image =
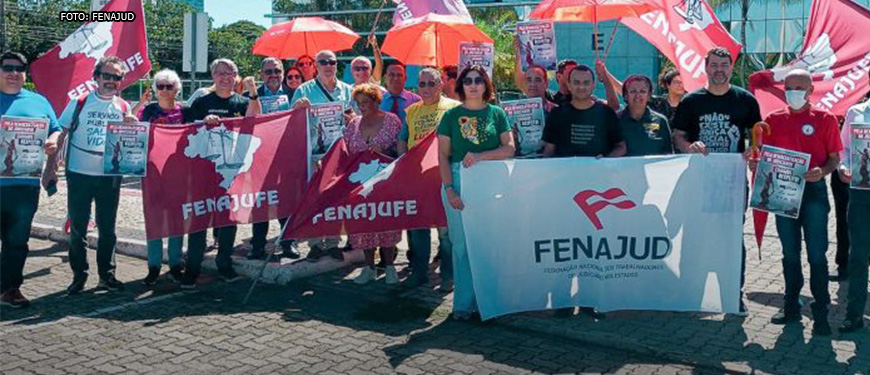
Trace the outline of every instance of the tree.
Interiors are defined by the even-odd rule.
[[[239,21],[210,31],[209,36],[209,61],[213,60],[217,58],[227,58],[232,60],[238,65],[241,76],[253,75],[257,77],[261,61],[263,57],[251,54],[254,42],[265,31],[264,27],[255,24],[249,21]]]

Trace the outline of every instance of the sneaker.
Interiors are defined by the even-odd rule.
[[[814,320],[812,332],[814,336],[830,336],[832,332],[830,325],[826,317],[818,320]]]
[[[169,274],[173,281],[178,283],[182,282],[183,278],[183,266],[179,265],[178,266],[174,266],[170,268]]]
[[[144,280],[143,278],[142,284],[146,286],[151,286],[155,285],[160,275],[160,267],[149,267],[149,270],[148,274]]]
[[[839,333],[848,333],[855,332],[861,330],[864,326],[863,318],[859,318],[857,319],[846,319],[838,329]]]
[[[319,261],[319,259],[326,255],[326,251],[322,248],[316,245],[311,248],[306,257],[306,261],[307,260],[311,262],[315,262]]]
[[[784,311],[780,311],[771,318],[770,323],[778,325],[783,325],[794,322],[801,322],[801,317],[800,313],[787,313]]]
[[[21,294],[19,289],[14,289],[1,294],[0,297],[0,305],[15,308],[24,308],[30,306],[30,301],[25,297]]]
[[[301,258],[301,254],[296,243],[294,242],[287,245],[281,244],[282,250],[283,250],[281,256],[284,257],[295,260]]]
[[[101,278],[97,287],[99,289],[111,291],[122,291],[125,289],[124,284],[115,278],[114,275],[108,275],[107,277]]]
[[[362,285],[374,280],[375,280],[376,276],[376,272],[374,268],[365,266],[359,276],[354,279],[354,283]]]
[[[87,274],[79,274],[74,276],[72,283],[68,286],[67,291],[67,295],[74,295],[79,293],[83,291],[86,284],[88,278]]]
[[[344,261],[344,256],[342,251],[341,248],[335,247],[334,247],[327,250],[328,255],[334,259],[340,261]]]
[[[391,265],[390,266],[386,266],[385,276],[385,280],[386,284],[390,284],[390,285],[399,283],[399,279],[395,266]]]
[[[235,272],[233,268],[227,268],[229,269],[219,271],[219,274],[222,280],[227,283],[232,283],[238,281],[242,279],[242,276],[241,276]]]
[[[256,250],[252,250],[246,257],[247,260],[265,260],[267,256],[263,249],[258,249]]]
[[[185,274],[181,280],[180,285],[180,289],[185,290],[191,290],[196,289],[196,278],[191,276],[187,274]]]

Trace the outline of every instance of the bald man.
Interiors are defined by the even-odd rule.
[[[830,299],[828,288],[828,268],[826,254],[828,246],[828,216],[830,209],[825,176],[837,170],[840,159],[839,154],[843,147],[839,135],[838,122],[835,116],[829,112],[813,107],[808,99],[813,89],[811,74],[805,70],[796,69],[789,72],[785,79],[786,98],[787,106],[769,114],[765,120],[771,127],[771,136],[765,137],[764,144],[804,153],[811,154],[809,168],[805,176],[806,183],[798,217],[794,219],[778,215],[775,220],[783,251],[783,272],[785,281],[784,309],[772,317],[771,322],[777,325],[801,322],[801,306],[799,297],[803,284],[801,260],[801,237],[805,239],[810,267],[810,286],[814,301],[811,305],[814,335],[827,336],[832,332],[827,318]],[[750,168],[754,170],[756,165],[755,161],[749,161]]]

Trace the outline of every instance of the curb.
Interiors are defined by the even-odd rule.
[[[317,262],[311,262],[301,259],[286,263],[267,263],[260,281],[266,283],[284,285],[293,281],[333,271],[355,263],[360,263],[365,260],[361,249],[343,253],[345,258],[342,262],[326,256]],[[31,231],[31,237],[58,242],[69,243],[69,235],[65,233],[62,228],[34,222]],[[147,260],[147,249],[145,241],[118,237],[116,245],[116,253]],[[242,257],[232,256],[233,267],[237,273],[251,279],[257,278],[264,261],[256,260],[248,260]],[[206,253],[202,265],[203,269],[215,271],[217,270],[214,260],[214,255]],[[97,248],[98,235],[94,233],[87,233],[87,247],[93,249]],[[166,253],[164,248],[164,259],[168,259]]]

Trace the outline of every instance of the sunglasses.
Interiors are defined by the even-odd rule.
[[[302,66],[312,66],[313,64],[314,63],[309,61],[305,61],[303,62],[299,62],[295,65]]]
[[[264,72],[263,73],[268,76],[269,75],[281,75],[283,74],[283,70],[279,69],[266,69],[262,71]]]
[[[419,88],[434,87],[438,86],[437,85],[437,82],[433,81],[419,81],[418,84]]]
[[[123,80],[124,76],[123,75],[119,75],[108,73],[100,73],[100,77],[104,80],[109,81],[115,81],[119,82]]]
[[[297,74],[286,75],[286,79],[302,79],[302,76]]]
[[[333,66],[337,65],[337,60],[327,60],[323,59],[325,60],[318,60],[318,64],[322,66],[324,66],[328,65]]]
[[[472,85],[483,85],[485,81],[482,77],[478,77],[472,78],[467,77],[462,80],[463,85],[469,86]]]
[[[2,65],[2,71],[5,72],[16,72],[18,73],[25,72],[26,68],[25,66],[21,65]]]
[[[354,71],[366,71],[370,70],[370,67],[366,66],[358,66],[353,68]]]
[[[158,91],[173,91],[175,88],[176,87],[172,84],[157,84],[156,87]]]

